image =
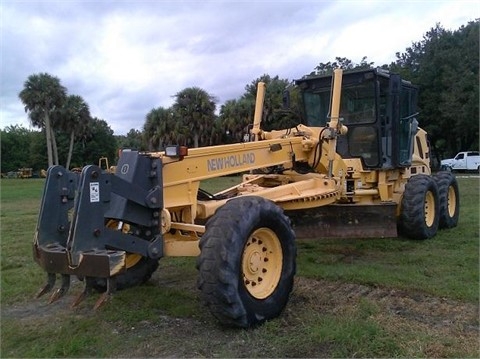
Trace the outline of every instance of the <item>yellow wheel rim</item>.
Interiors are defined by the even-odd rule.
[[[424,206],[425,220],[427,226],[430,227],[433,225],[435,218],[435,199],[434,194],[430,191],[426,193]]]
[[[114,220],[113,221],[112,219],[108,221],[106,226],[111,229],[120,230],[124,233],[128,233],[130,230],[130,226],[129,224],[121,223],[120,221]],[[138,254],[128,253],[126,253],[126,267],[127,269],[132,267],[138,263],[141,260],[142,256]]]
[[[455,190],[453,186],[449,186],[447,196],[447,209],[450,217],[452,217],[455,215],[456,205],[456,195]]]
[[[128,269],[132,267],[138,263],[142,258],[142,256],[138,254],[126,253],[126,268]]]
[[[267,228],[261,228],[254,231],[245,244],[244,251],[242,257],[242,266],[243,282],[248,292],[256,299],[265,299],[274,292],[280,280],[282,269],[283,257],[281,244],[276,234],[271,230]]]

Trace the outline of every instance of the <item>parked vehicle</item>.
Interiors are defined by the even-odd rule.
[[[463,152],[459,152],[454,158],[449,159],[445,159],[441,161],[441,169],[448,171],[475,171],[480,172],[480,153],[477,151],[467,151]]]

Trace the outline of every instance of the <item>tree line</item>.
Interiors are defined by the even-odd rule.
[[[290,80],[265,74],[246,85],[244,94],[238,98],[225,101],[216,116],[217,99],[200,87],[189,87],[175,94],[173,104],[170,108],[160,107],[154,108],[146,114],[142,130],[131,129],[125,136],[115,136],[105,120],[91,117],[88,105],[81,96],[68,94],[67,89],[62,86],[59,79],[46,73],[30,75],[19,95],[32,125],[42,131],[29,130],[16,126],[11,126],[1,131],[2,161],[2,173],[26,166],[38,169],[55,164],[61,164],[69,168],[97,162],[99,157],[106,156],[114,160],[117,148],[132,148],[151,151],[162,150],[166,145],[175,144],[197,147],[239,142],[243,141],[253,121],[257,83],[262,80],[267,86],[261,126],[266,130],[292,127],[303,121],[302,100],[297,88]],[[479,150],[479,82],[479,19],[454,31],[446,30],[439,24],[429,30],[420,41],[414,43],[403,52],[396,53],[396,61],[379,66],[392,72],[400,73],[403,78],[419,86],[419,121],[421,126],[427,130],[433,153],[437,160],[443,157],[452,155],[461,150]],[[374,64],[365,57],[357,64],[346,58],[338,57],[333,62],[319,63],[310,74],[326,74],[339,67],[344,69],[373,68]],[[285,88],[290,88],[290,105],[287,109],[282,106]]]

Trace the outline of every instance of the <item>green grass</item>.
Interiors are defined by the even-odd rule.
[[[479,300],[478,280],[479,276],[479,182],[477,178],[459,179],[461,201],[459,223],[456,228],[439,231],[434,238],[424,241],[414,241],[399,237],[395,239],[351,239],[347,240],[331,239],[308,240],[299,242],[298,266],[300,275],[313,278],[320,278],[391,287],[424,292],[436,296],[442,296],[474,302]]]
[[[110,350],[108,346],[98,344],[106,338],[99,335],[105,327],[96,317],[84,318],[80,321],[73,318],[69,318],[57,317],[53,323],[49,320],[42,319],[28,322],[8,319],[6,321],[2,320],[2,357],[87,357],[99,357],[108,356]]]
[[[224,177],[213,178],[208,180],[202,181],[200,187],[204,190],[208,192],[213,194],[215,193],[234,186],[241,182],[241,177],[237,176],[226,176]]]
[[[12,179],[1,179],[0,221],[1,257],[1,283],[2,287],[1,296],[2,305],[27,299],[26,293],[34,293],[39,287],[38,283],[44,281],[44,274],[39,272],[37,267],[33,260],[31,245],[33,240],[43,188],[45,180],[41,179],[30,179],[26,180]]]
[[[297,280],[291,300],[280,317],[252,330],[237,330],[221,327],[199,302],[196,286],[195,258],[163,258],[157,271],[149,282],[142,286],[119,292],[97,312],[91,310],[98,296],[92,294],[79,308],[71,309],[67,306],[82,289],[81,283],[73,282],[69,295],[58,303],[46,305],[47,298],[33,299],[34,295],[47,278],[33,260],[31,247],[44,183],[44,179],[18,180],[1,179],[1,299],[2,309],[1,332],[1,357],[315,357],[478,357],[479,229],[479,178],[460,178],[461,215],[458,227],[440,232],[432,240],[416,241],[404,239],[362,239],[350,240],[316,239],[298,241]],[[210,192],[234,185],[238,179],[227,177],[205,182],[201,186]]]

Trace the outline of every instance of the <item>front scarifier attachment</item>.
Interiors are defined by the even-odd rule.
[[[101,306],[117,288],[116,277],[128,271],[127,256],[134,254],[155,260],[163,256],[163,239],[159,229],[159,215],[163,205],[162,176],[162,165],[160,159],[141,154],[135,151],[123,151],[115,174],[102,171],[100,167],[92,165],[85,167],[80,175],[69,171],[59,165],[49,168],[33,245],[34,259],[47,273],[47,284],[38,292],[37,298],[51,291],[55,285],[57,273],[62,277],[61,287],[51,294],[50,303],[64,296],[70,287],[70,276],[75,275],[85,282],[85,288],[72,305],[77,306],[91,291],[99,279],[106,280],[106,291],[96,303],[95,308]],[[116,223],[127,224],[132,230],[126,233],[111,226],[112,221]]]

